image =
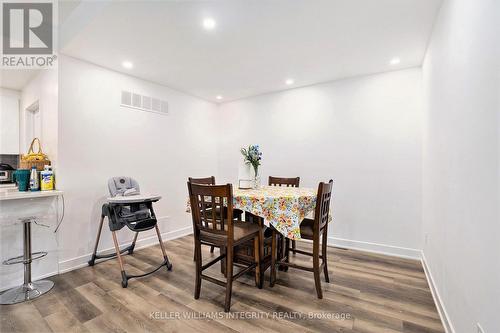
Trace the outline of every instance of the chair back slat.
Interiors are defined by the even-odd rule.
[[[299,187],[300,181],[300,177],[289,178],[269,176],[268,185],[271,186],[276,186],[295,187]]]
[[[332,196],[333,180],[331,180],[327,183],[321,182],[318,186],[314,223],[314,227],[315,231],[319,231],[323,229],[328,222],[329,216],[331,197]]]
[[[209,228],[210,226],[208,221],[216,219],[210,215],[216,210],[212,209],[212,204],[213,200],[210,200],[209,197],[202,197],[201,200],[200,207],[201,215],[203,218],[201,223],[203,227]],[[209,177],[197,178],[189,177],[188,180],[191,183],[198,184],[211,185],[215,185],[215,179],[214,175]]]
[[[211,177],[199,178],[195,178],[189,177],[188,180],[191,183],[198,184],[215,185],[215,177],[213,176],[209,176]]]
[[[211,185],[199,184],[188,182],[188,185],[193,222],[195,228],[195,232],[200,231],[208,232],[213,234],[224,235],[233,238],[233,207],[232,203],[233,197],[231,184],[223,185]]]

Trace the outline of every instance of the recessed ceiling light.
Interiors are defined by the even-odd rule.
[[[203,27],[207,30],[213,30],[216,26],[216,21],[212,18],[205,18],[203,21]]]
[[[400,58],[396,57],[394,59],[393,57],[390,61],[391,66],[392,65],[396,65],[400,63]]]
[[[286,85],[290,85],[294,84],[294,80],[292,79],[287,79],[285,82]]]
[[[217,100],[221,100],[224,98],[220,95],[219,95],[217,96],[216,97]]]
[[[123,67],[129,69],[133,68],[133,63],[129,61],[123,61],[122,64]]]

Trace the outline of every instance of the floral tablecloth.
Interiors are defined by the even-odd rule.
[[[300,239],[300,224],[305,217],[314,210],[316,203],[316,190],[307,188],[302,188],[271,186],[266,186],[261,188],[248,190],[236,189],[233,190],[233,207],[253,214],[264,218],[264,222],[267,226],[271,225],[278,231],[285,236],[291,239]]]
[[[291,239],[300,239],[300,224],[305,217],[314,211],[316,203],[316,190],[308,188],[302,188],[271,186],[267,186],[257,189],[233,189],[233,208],[242,210],[253,214],[262,217],[266,226],[272,225],[275,229],[285,236]]]

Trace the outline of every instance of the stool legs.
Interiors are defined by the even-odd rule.
[[[54,285],[52,281],[48,280],[32,281],[31,272],[32,253],[31,250],[31,220],[25,220],[23,224],[23,247],[24,249],[23,254],[24,274],[24,282],[22,286],[13,288],[6,291],[0,295],[0,304],[14,304],[34,299],[42,295],[51,290]]]

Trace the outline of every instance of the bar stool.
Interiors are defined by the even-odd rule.
[[[31,225],[33,221],[36,225],[36,217],[25,217],[20,220],[23,225],[23,255],[5,260],[2,264],[9,265],[24,263],[24,283],[20,286],[12,288],[0,294],[0,304],[4,305],[20,303],[37,298],[51,290],[54,284],[51,280],[44,280],[32,281],[31,270],[31,264],[33,260],[37,260],[45,257],[48,253],[44,251],[35,252],[31,252]]]

